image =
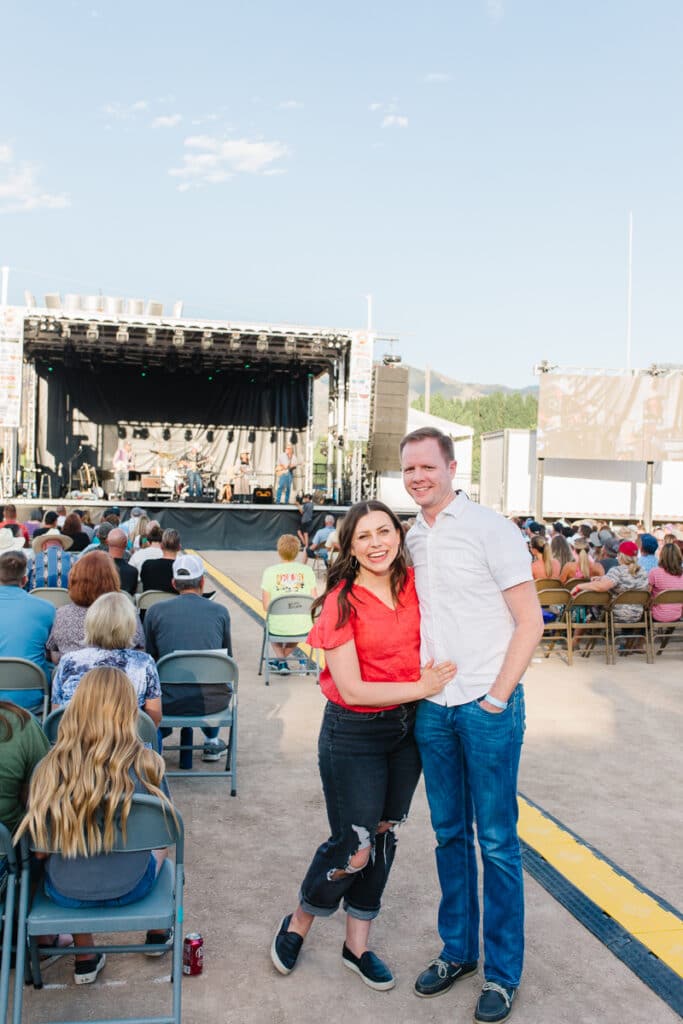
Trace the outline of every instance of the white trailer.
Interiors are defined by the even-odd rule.
[[[572,518],[598,518],[635,521],[644,519],[647,503],[647,463],[613,460],[571,459],[536,459],[536,430],[507,429],[481,435],[480,501],[506,515],[534,515],[547,521],[564,516]],[[652,517],[661,522],[683,520],[683,462],[656,462],[652,472]]]

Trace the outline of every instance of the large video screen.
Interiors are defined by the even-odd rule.
[[[644,375],[592,376],[546,373],[540,379],[537,443],[537,456],[551,458],[647,461],[683,461],[683,373],[659,376]]]

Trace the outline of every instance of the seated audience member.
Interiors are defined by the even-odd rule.
[[[592,579],[588,582],[576,585],[572,590],[572,595],[586,591],[604,592],[611,591],[616,595],[628,590],[647,589],[648,579],[646,572],[638,563],[638,547],[633,541],[622,541],[618,550],[618,565],[599,578]],[[616,606],[613,613],[615,622],[632,623],[637,622],[642,618],[643,608],[638,605],[621,604]]]
[[[532,575],[534,579],[551,578],[559,578],[561,566],[558,559],[552,557],[551,544],[544,536],[539,534],[531,537],[530,548],[532,559]]]
[[[137,528],[138,520],[142,517],[146,517],[146,511],[137,505],[131,511],[130,518],[122,523],[121,522],[121,527],[130,539]],[[120,517],[120,510],[117,509],[118,513]]]
[[[648,581],[653,597],[657,597],[663,590],[683,590],[683,557],[677,543],[668,543],[663,546],[659,555],[659,566],[648,571]],[[683,606],[679,604],[656,605],[652,610],[652,618],[658,622],[669,622],[678,621],[683,615]]]
[[[94,535],[94,528],[88,510],[75,510],[75,514],[78,515],[81,521],[81,529],[87,534],[90,543]]]
[[[24,524],[29,535],[29,544],[35,535],[37,529],[41,529],[42,517],[42,513],[38,510],[35,509],[30,512],[29,520]]]
[[[130,529],[128,533],[128,543],[129,549],[136,551],[146,546],[147,540],[147,532],[151,522],[147,514],[136,518],[135,524]]]
[[[149,560],[158,559],[163,557],[162,544],[163,531],[157,522],[153,521],[148,526],[145,545],[137,548],[130,557],[129,564],[140,572],[143,564]]]
[[[93,537],[90,544],[82,553],[83,555],[94,551],[107,551],[107,537],[114,527],[108,521],[102,521],[94,530]]]
[[[25,592],[23,588],[26,582],[27,564],[25,555],[21,550],[6,551],[0,557],[0,657],[14,657],[23,658],[33,662],[43,670],[49,681],[51,668],[46,656],[46,644],[55,616],[54,606]],[[14,691],[0,689],[0,700],[8,700],[37,713],[42,710],[43,694],[41,689]],[[23,544],[23,538],[18,538],[13,542]],[[0,547],[2,543],[2,535],[4,531],[0,531]]]
[[[71,538],[72,542],[72,551],[79,553],[89,546],[90,540],[89,536],[82,528],[82,524],[80,518],[77,513],[73,512],[66,517],[61,530],[62,534]]]
[[[559,578],[562,579],[562,572],[566,565],[574,561],[572,550],[569,543],[561,530],[554,535],[551,542],[551,551],[552,557],[558,561],[560,569]]]
[[[27,812],[16,835],[28,833],[38,852],[56,846],[60,853],[38,856],[45,861],[45,893],[56,905],[74,908],[119,906],[137,902],[151,891],[167,853],[166,849],[113,854],[114,822],[119,819],[125,828],[133,794],[148,794],[158,797],[173,816],[174,812],[165,779],[163,758],[143,744],[137,733],[137,702],[133,687],[123,672],[112,667],[96,669],[86,673],[62,719],[55,747],[48,751],[31,778]],[[76,950],[74,983],[81,985],[94,982],[105,964],[105,954],[80,954],[77,949],[94,945],[92,933],[74,934]],[[169,942],[171,931],[148,931],[145,941],[157,945]]]
[[[71,553],[72,538],[63,535],[56,527],[33,539],[32,543],[33,555],[29,555],[26,589],[30,591],[38,587],[48,587],[67,588],[69,572],[80,555]]]
[[[25,811],[25,794],[34,768],[49,749],[49,741],[35,718],[25,709],[12,702],[1,700],[0,705],[0,822],[13,834]]]
[[[47,649],[55,665],[63,655],[85,647],[85,620],[88,609],[102,594],[120,592],[120,579],[117,569],[109,555],[102,551],[93,551],[80,558],[70,573],[68,589],[71,603],[57,609],[55,619],[47,643]],[[139,616],[136,610],[136,630],[132,645],[134,649],[143,650],[145,646],[144,635]]]
[[[176,600],[163,601],[152,606],[146,613],[144,624],[147,652],[157,660],[167,654],[184,650],[223,650],[232,655],[229,614],[225,606],[203,599],[204,575],[203,561],[197,556],[184,554],[177,557],[173,563],[173,584],[179,596]],[[200,685],[191,684],[189,694],[181,694],[178,702],[178,687],[164,696],[164,705],[169,714],[188,714],[221,709],[226,706],[225,692],[214,686],[202,691]],[[218,729],[203,730],[207,740],[204,746],[203,760],[215,762],[226,747],[218,738]],[[180,767],[184,769],[191,768],[192,759],[190,750],[181,752]],[[181,730],[181,744],[191,744],[192,729]],[[157,561],[144,564],[143,569],[161,564]],[[209,699],[217,702],[212,706],[208,704]]]
[[[324,526],[317,531],[314,535],[311,543],[306,549],[306,556],[303,564],[307,564],[309,558],[314,559],[317,555],[327,562],[328,558],[328,552],[325,545],[335,526],[335,521],[333,515],[327,514],[324,520]]]
[[[640,549],[639,563],[646,572],[658,567],[657,551],[659,546],[656,537],[649,533],[642,533],[638,539],[638,545]]]
[[[280,557],[280,562],[264,570],[261,581],[262,603],[266,612],[271,601],[277,597],[306,595],[317,596],[315,574],[311,568],[297,561],[300,548],[298,538],[290,534],[285,534],[280,537],[277,543],[277,552]],[[311,627],[311,618],[310,613],[296,616],[274,616],[269,624],[271,632],[281,636],[305,634]],[[296,643],[273,643],[272,647],[276,657],[271,660],[271,666],[282,674],[290,674],[287,659],[296,647]],[[301,661],[303,665],[308,663],[308,658],[302,654]]]
[[[57,528],[61,529],[65,521],[67,514],[66,508],[63,504],[59,504],[56,509],[57,515],[57,519],[56,524]]]
[[[49,530],[57,528],[57,521],[58,517],[56,511],[47,511],[42,520],[43,525],[34,531],[32,539],[45,533]]]
[[[618,561],[617,557],[620,543],[619,539],[614,536],[604,541],[601,551],[603,555],[597,561],[603,568],[606,574],[610,568],[611,569],[618,565]]]
[[[179,533],[171,528],[163,531],[161,543],[161,549],[162,557],[144,561],[141,571],[141,577],[143,590],[159,590],[172,593],[176,593],[173,583],[173,568],[174,562],[181,549],[181,539]]]
[[[85,647],[63,655],[56,669],[52,681],[52,707],[68,705],[82,678],[91,669],[103,666],[117,668],[125,672],[135,688],[138,704],[158,725],[161,718],[161,693],[159,679],[154,659],[149,654],[132,648],[138,623],[136,612],[131,602],[122,592],[104,593],[94,601],[85,616]]]
[[[121,582],[121,589],[134,596],[138,583],[138,570],[131,566],[124,557],[128,541],[125,532],[120,528],[115,528],[108,533],[107,540],[108,552],[117,568]]]
[[[18,522],[16,506],[13,504],[6,504],[4,510],[4,517],[2,522],[0,522],[0,529],[12,526],[18,527],[25,546],[27,546],[30,542],[29,532],[24,524]]]
[[[545,538],[546,532],[546,525],[533,520],[527,523],[526,531],[530,541],[535,536],[540,536]]]
[[[573,547],[576,557],[576,561],[565,565],[560,574],[561,581],[566,584],[577,578],[589,579],[595,576],[604,576],[604,568],[589,557],[589,542],[584,538],[574,539]]]

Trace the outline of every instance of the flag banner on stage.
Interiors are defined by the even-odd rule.
[[[0,313],[0,426],[7,428],[18,428],[20,424],[23,352],[23,311],[13,307],[3,307]]]
[[[647,373],[610,375],[574,375],[558,373],[543,374],[540,379],[537,442],[537,456],[543,458],[642,461],[683,461],[683,372],[668,372],[661,375]]]
[[[374,335],[368,332],[354,331],[351,335],[351,343],[349,373],[348,412],[346,427],[346,437],[348,441],[367,441],[369,436]]]

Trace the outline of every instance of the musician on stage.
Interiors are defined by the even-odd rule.
[[[123,444],[120,444],[113,456],[112,462],[112,466],[114,473],[114,495],[125,498],[129,476],[129,472],[134,468],[134,459],[131,443],[127,441]]]
[[[283,452],[279,454],[275,472],[278,478],[276,498],[276,503],[280,503],[284,493],[284,503],[289,503],[290,495],[293,479],[293,471],[297,464],[297,459],[293,452],[293,447],[288,441]]]
[[[190,498],[200,498],[203,493],[203,488],[201,475],[201,471],[206,461],[206,457],[199,452],[196,446],[193,446],[183,458],[181,464],[187,468],[187,475],[188,493]]]
[[[250,451],[242,451],[239,456],[239,462],[233,467],[233,500],[241,502],[250,495],[250,479],[253,471],[250,462]]]

